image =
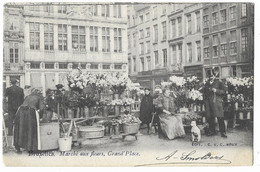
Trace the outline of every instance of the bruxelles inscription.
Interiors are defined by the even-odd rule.
[[[127,156],[131,157],[136,156],[140,156],[140,154],[139,152],[131,151],[109,151],[105,152],[99,151],[87,151],[89,152],[81,151],[75,151],[67,152],[49,151],[41,151],[43,152],[35,151],[29,151],[28,154],[28,156],[33,157],[37,157],[41,158],[42,157],[51,157],[55,156],[68,157],[76,156],[87,157],[103,157],[107,156],[112,157]]]

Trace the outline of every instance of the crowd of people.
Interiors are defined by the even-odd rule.
[[[144,125],[147,125],[149,135],[151,126],[155,126],[155,131],[158,132],[159,138],[164,137],[169,139],[173,139],[177,137],[183,137],[185,134],[184,128],[181,117],[178,113],[178,110],[175,105],[175,101],[176,93],[167,87],[163,89],[159,85],[155,89],[155,94],[152,96],[149,88],[145,88],[145,94],[141,101],[140,112],[140,119]],[[208,136],[212,136],[217,134],[215,127],[215,119],[217,116],[221,137],[227,138],[224,121],[223,98],[227,91],[223,83],[219,78],[219,71],[217,67],[212,69],[207,71],[207,80],[205,86],[201,87],[200,89],[203,94],[205,107],[205,112],[208,124],[209,124],[209,131],[207,134]]]

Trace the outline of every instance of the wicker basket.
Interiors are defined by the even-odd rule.
[[[79,129],[79,133],[81,138],[86,139],[95,138],[99,138],[104,137],[104,130],[105,130],[104,126],[80,126]]]
[[[140,123],[124,123],[123,126],[123,130],[125,134],[134,134],[138,132],[139,131]]]

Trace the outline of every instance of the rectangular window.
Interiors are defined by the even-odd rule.
[[[150,13],[146,13],[146,21],[149,21],[150,19]]]
[[[241,6],[241,15],[242,17],[246,17],[247,15],[247,4],[243,3]]]
[[[158,25],[154,25],[154,42],[158,42]]]
[[[115,64],[114,67],[114,69],[118,70],[122,69],[122,65],[120,64]]]
[[[206,46],[209,46],[209,37],[204,37],[204,45],[203,43],[204,47]]]
[[[144,43],[140,43],[140,55],[143,55],[144,53]]]
[[[227,18],[226,13],[226,9],[220,11],[221,18],[220,19],[220,23],[222,23],[226,22]]]
[[[176,20],[174,19],[172,20],[171,21],[171,38],[175,38],[176,36]]]
[[[214,12],[213,14],[212,12],[213,24],[213,25],[217,25],[218,23],[218,12]]]
[[[140,72],[145,70],[144,58],[140,58],[141,65],[140,66]]]
[[[90,67],[90,69],[98,69],[98,64],[91,64]]]
[[[67,51],[67,25],[58,24],[58,49],[61,51]]]
[[[149,55],[147,58],[146,56],[147,64],[147,69],[148,71],[151,70],[151,59]]]
[[[101,68],[106,69],[110,69],[110,65],[106,64],[101,66],[103,67]]]
[[[219,44],[218,35],[213,35],[213,45],[218,45]]]
[[[237,43],[235,42],[231,42],[230,45],[230,54],[236,54],[237,52]]]
[[[86,44],[85,40],[86,42],[85,27],[83,26],[72,26],[72,46],[73,50],[80,51],[86,51]]]
[[[91,9],[92,16],[97,16],[98,10],[97,5],[92,5],[90,11]]]
[[[144,38],[144,32],[145,31],[141,30],[139,32],[139,38],[142,39]]]
[[[234,7],[230,7],[230,20],[235,20],[236,14],[236,6],[232,6]]]
[[[133,72],[136,72],[136,65],[137,67],[136,60],[136,56],[133,56]]]
[[[223,56],[227,55],[227,44],[221,44],[221,48],[220,55]]]
[[[204,48],[204,58],[209,58],[209,48],[207,47],[208,48]]]
[[[18,43],[11,43],[9,44],[10,46],[9,50],[9,54],[10,60],[9,58],[10,63],[18,63],[19,59],[19,48]]]
[[[54,63],[45,63],[45,69],[54,69]]]
[[[51,6],[45,5],[47,6],[43,6],[44,10],[44,12],[51,13],[53,13],[53,6]]]
[[[93,52],[98,52],[98,27],[91,26],[90,29],[90,51]]]
[[[199,61],[200,63],[201,59],[201,45],[200,41],[197,41],[196,44],[196,49],[197,53],[196,51],[197,55],[197,61]]]
[[[192,61],[192,44],[190,43],[187,44],[187,48],[188,62],[191,63]]]
[[[40,28],[39,23],[29,23],[30,33],[30,49],[33,50],[39,50],[40,46]]]
[[[150,41],[147,41],[146,44],[146,53],[150,53]]]
[[[246,52],[247,51],[248,43],[248,29],[246,28],[242,29],[241,30],[241,42],[242,52]]]
[[[167,55],[167,49],[164,49],[163,52],[163,66],[166,67],[168,62]]]
[[[121,5],[114,5],[113,8],[114,15],[112,15],[116,18],[121,18]]]
[[[163,35],[162,39],[165,40],[166,40],[167,36],[166,23],[166,21],[162,22],[162,27]]]
[[[201,28],[200,24],[201,26],[200,16],[200,12],[199,11],[195,13],[196,15],[196,32],[200,32],[200,28],[201,30],[200,26]]]
[[[53,24],[51,24],[45,23],[44,26],[44,49],[47,50],[53,50],[54,46],[54,41],[53,34],[54,36],[53,28]]]
[[[133,47],[136,47],[136,38],[135,40],[136,35],[135,37],[136,34],[134,32],[133,37]]]
[[[143,15],[139,16],[139,24],[142,24],[143,22]]]
[[[191,34],[191,15],[187,15],[187,34]]]
[[[130,37],[130,35],[128,35],[128,47],[130,50],[131,46],[131,41],[132,41]]]
[[[150,37],[150,28],[146,28],[146,37]]]
[[[178,59],[177,57],[178,63],[182,63],[182,44],[178,44]]]
[[[155,65],[159,64],[159,60],[158,51],[154,51],[154,53]]]
[[[207,15],[205,16],[203,16],[203,25],[205,28],[209,27],[209,16]]]
[[[64,63],[59,63],[59,69],[67,69],[68,67],[68,65]]]
[[[128,72],[131,73],[132,72],[132,68],[131,57],[128,57]]]
[[[181,36],[182,34],[182,18],[180,16],[178,19],[178,36]]]
[[[114,52],[122,52],[122,29],[120,28],[114,28]]]
[[[213,57],[217,57],[219,53],[218,45],[214,46],[213,47]]]
[[[220,40],[221,38],[221,43],[226,43],[227,41],[225,40],[227,40],[226,36],[226,32],[222,32],[224,33],[221,33],[221,37]]]
[[[106,27],[102,27],[102,52],[110,52],[110,28]]]
[[[30,64],[31,69],[40,69],[40,63],[31,63],[31,66]]]
[[[236,30],[232,30],[231,32],[230,30],[230,41],[236,41],[237,39]]]
[[[109,17],[109,5],[102,5],[102,11],[101,15],[104,17]]]
[[[58,8],[58,13],[65,14],[67,13],[67,6],[65,6],[59,5]]]

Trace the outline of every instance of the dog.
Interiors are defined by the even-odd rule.
[[[199,142],[201,139],[201,133],[199,128],[197,127],[196,122],[197,121],[192,121],[191,124],[191,128],[192,126],[191,130],[192,138],[192,142]]]

